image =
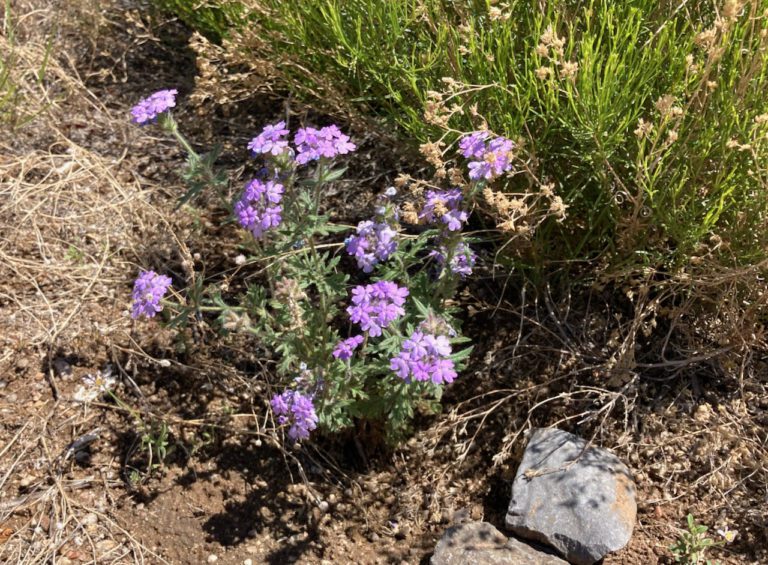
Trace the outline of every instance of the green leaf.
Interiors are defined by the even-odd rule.
[[[343,176],[347,170],[346,166],[341,168],[329,171],[322,176],[322,182],[332,182],[337,180]]]

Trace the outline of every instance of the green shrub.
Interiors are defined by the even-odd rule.
[[[228,0],[154,0],[155,4],[162,10],[176,15],[188,25],[215,41],[219,41],[228,34],[230,28],[240,26],[243,21],[244,8],[241,2]]]
[[[766,145],[768,130],[765,95],[768,84],[768,23],[761,0],[687,3],[638,0],[548,1],[544,9],[533,8],[530,0],[496,3],[474,0],[251,0],[244,3],[248,24],[235,33],[229,48],[239,53],[243,62],[268,61],[299,94],[344,100],[356,110],[386,118],[419,143],[440,139],[453,143],[460,132],[478,129],[485,119],[490,130],[522,142],[532,170],[511,180],[506,189],[513,193],[533,193],[550,182],[568,205],[567,221],[546,220],[533,235],[524,259],[536,265],[597,258],[615,271],[644,266],[671,270],[710,255],[725,265],[748,264],[766,257]],[[449,110],[457,102],[464,111]],[[176,0],[176,6],[195,4]]]

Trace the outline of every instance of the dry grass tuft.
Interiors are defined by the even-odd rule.
[[[79,76],[73,54],[88,54],[82,17],[94,23],[104,18],[99,3],[84,0],[59,6],[43,1],[26,0],[13,3],[13,38],[0,34],[0,52],[13,54],[10,78],[16,91],[1,123],[6,132],[0,145],[0,332],[0,526],[0,562],[23,564],[57,562],[144,563],[165,562],[144,546],[114,518],[110,487],[122,483],[112,466],[90,468],[91,473],[76,472],[71,445],[85,434],[99,434],[98,414],[59,396],[54,360],[74,354],[89,356],[90,363],[101,363],[114,343],[124,342],[132,327],[126,308],[131,279],[146,242],[172,230],[152,201],[160,188],[139,174],[127,148],[141,134],[127,122],[124,107],[117,112],[105,106]],[[16,404],[23,399],[24,411]]]

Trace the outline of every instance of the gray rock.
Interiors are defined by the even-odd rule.
[[[520,536],[549,544],[563,554],[568,561],[577,565],[590,565],[609,553],[625,546],[631,537],[636,518],[635,485],[628,468],[614,455],[602,448],[588,447],[582,438],[561,430],[540,428],[533,431],[514,481],[511,499],[506,518],[506,526]]]
[[[508,538],[488,522],[470,522],[448,528],[438,544],[430,561],[431,565],[565,565],[568,563],[558,557],[544,551],[540,551],[517,539]]]

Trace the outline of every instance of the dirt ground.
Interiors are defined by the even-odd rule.
[[[140,268],[156,268],[182,279],[188,269],[229,285],[240,250],[240,236],[207,201],[175,211],[176,198],[185,191],[178,173],[184,155],[156,130],[130,125],[128,110],[139,98],[161,88],[179,88],[178,120],[196,145],[224,141],[222,161],[231,171],[233,192],[251,172],[245,146],[256,130],[290,110],[295,121],[319,119],[310,109],[286,102],[285,93],[261,92],[233,101],[216,100],[195,81],[206,63],[193,48],[201,41],[177,22],[150,15],[143,2],[79,0],[55,5],[43,0],[18,0],[12,4],[17,25],[15,77],[24,86],[17,102],[23,111],[0,138],[0,560],[4,563],[262,563],[425,563],[446,527],[455,522],[485,519],[502,529],[511,485],[530,428],[557,425],[612,450],[631,467],[638,486],[638,522],[629,547],[604,559],[606,564],[673,563],[670,550],[689,512],[713,530],[737,530],[737,541],[709,555],[725,564],[768,563],[768,383],[764,353],[755,350],[737,357],[702,353],[684,362],[668,362],[662,355],[670,340],[664,323],[644,334],[631,323],[636,303],[619,292],[587,286],[539,295],[487,267],[462,290],[459,300],[466,312],[464,330],[476,343],[469,369],[446,391],[443,414],[417,418],[413,437],[395,450],[384,447],[370,428],[307,442],[300,447],[283,446],[270,423],[268,411],[272,354],[247,337],[218,340],[204,319],[180,336],[152,321],[132,322],[128,312],[132,280]],[[336,185],[329,206],[341,221],[356,223],[368,203],[401,171],[418,168],[383,137],[359,129],[352,134],[362,147],[350,164],[351,178]],[[84,404],[75,399],[86,375],[116,376],[115,397]]]

